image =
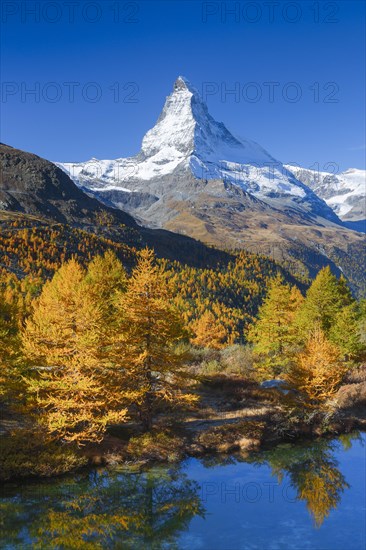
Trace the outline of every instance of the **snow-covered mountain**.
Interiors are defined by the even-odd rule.
[[[178,207],[177,203],[185,201],[192,205],[200,194],[208,193],[226,199],[234,194],[241,197],[247,209],[249,200],[253,209],[281,211],[283,215],[299,217],[304,216],[309,223],[320,218],[335,223],[340,222],[330,207],[279,161],[274,158],[258,144],[250,140],[235,137],[224,124],[213,119],[196,89],[184,77],[179,77],[174,84],[173,91],[167,98],[162,112],[156,124],[143,138],[141,150],[136,156],[111,160],[98,160],[94,158],[83,163],[56,163],[69,174],[76,184],[106,203],[125,209],[147,224],[162,227],[174,217],[174,212],[181,212],[182,204]]]
[[[341,219],[347,221],[357,221],[366,219],[366,171],[358,169],[349,169],[338,174],[334,174],[327,172],[323,172],[307,169],[289,165],[285,167],[294,174],[296,178],[309,187],[332,208]]]
[[[156,229],[163,229],[189,236],[224,249],[239,248],[262,253],[278,260],[293,263],[300,273],[306,267],[313,276],[322,265],[331,264],[334,270],[341,269],[347,275],[350,266],[357,265],[356,272],[363,272],[362,255],[364,236],[346,228],[331,207],[294,173],[255,142],[234,136],[223,123],[214,120],[196,89],[184,77],[179,77],[174,84],[172,93],[167,97],[162,111],[155,125],[143,138],[140,152],[133,157],[110,160],[93,159],[80,163],[57,163],[84,191],[110,206],[116,207],[129,213],[141,224]]]

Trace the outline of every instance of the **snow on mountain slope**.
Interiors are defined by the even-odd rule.
[[[214,120],[196,89],[184,77],[177,77],[172,94],[167,97],[163,110],[156,124],[143,138],[141,150],[135,157],[99,161],[95,159],[82,163],[55,163],[69,174],[76,184],[91,192],[103,200],[107,198],[113,204],[120,207],[125,200],[125,193],[147,193],[157,201],[167,194],[174,176],[183,174],[201,181],[219,180],[227,184],[233,185],[273,207],[294,209],[325,218],[337,223],[338,219],[330,208],[279,161],[275,159],[258,144],[250,140],[235,137],[224,124]]]
[[[287,165],[286,168],[294,174],[296,178],[309,187],[333,209],[340,218],[346,220],[355,220],[366,219],[366,171],[352,168],[338,174],[334,174],[327,172],[323,172]]]

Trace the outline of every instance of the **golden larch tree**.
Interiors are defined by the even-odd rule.
[[[9,403],[13,403],[15,397],[17,398],[20,396],[23,385],[21,380],[22,372],[21,363],[20,344],[18,330],[17,308],[12,304],[7,302],[3,293],[0,290],[0,396]]]
[[[75,259],[71,259],[58,270],[51,281],[46,282],[39,298],[35,301],[32,315],[27,321],[22,336],[24,352],[33,364],[32,376],[27,379],[29,392],[33,394],[36,405],[41,409],[41,420],[52,438],[67,441],[75,441],[79,444],[88,441],[100,440],[106,427],[107,423],[124,419],[126,411],[123,405],[123,391],[117,403],[114,395],[110,396],[104,383],[110,362],[105,346],[106,327],[104,325],[104,313],[100,305],[96,304],[85,280],[85,272]]]
[[[310,334],[304,350],[295,358],[295,363],[287,376],[288,381],[299,393],[300,398],[305,406],[320,408],[326,406],[326,401],[333,397],[338,389],[348,368],[341,361],[341,353],[338,347],[329,341],[320,327],[318,325]]]
[[[191,342],[198,346],[207,348],[220,349],[224,346],[224,343],[228,335],[226,328],[222,325],[210,310],[206,310],[192,325],[192,329],[195,335]]]
[[[180,381],[184,375],[182,368],[184,364],[184,357],[176,351],[176,345],[186,334],[182,321],[172,301],[165,275],[161,267],[157,266],[153,250],[145,249],[140,252],[137,264],[127,285],[127,293],[121,293],[119,301],[120,317],[120,327],[119,338],[123,353],[121,361],[126,373],[130,388],[134,393],[134,399],[139,411],[140,418],[145,429],[151,429],[153,422],[154,405],[159,401],[167,401],[175,405],[195,401],[194,396],[184,391]]]

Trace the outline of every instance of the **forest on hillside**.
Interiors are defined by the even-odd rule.
[[[21,228],[8,239],[1,239],[0,311],[1,408],[17,418],[4,459],[8,478],[35,467],[21,461],[19,451],[37,443],[38,452],[46,453],[47,460],[38,460],[37,473],[49,474],[73,468],[80,460],[80,450],[91,444],[101,444],[114,427],[134,424],[140,443],[133,443],[130,452],[139,454],[138,449],[153,442],[145,434],[154,433],[153,441],[169,447],[173,443],[164,430],[171,427],[172,418],[178,422],[186,415],[198,413],[204,399],[200,386],[220,380],[224,386],[230,379],[233,385],[228,399],[243,391],[242,398],[274,400],[261,392],[259,384],[267,379],[278,379],[286,385],[287,402],[276,404],[292,414],[319,411],[327,415],[335,411],[334,400],[344,380],[366,357],[366,303],[354,298],[345,278],[333,275],[329,267],[323,268],[311,284],[298,280],[279,265],[265,257],[242,252],[226,263],[213,267],[195,267],[157,258],[150,248],[136,249],[74,228],[65,236],[64,228]],[[244,430],[251,426],[256,434],[259,428],[248,423]],[[157,423],[163,431],[155,434]],[[13,462],[16,447],[18,460]]]

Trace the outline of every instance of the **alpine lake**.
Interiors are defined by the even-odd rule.
[[[122,467],[87,470],[58,478],[7,483],[2,488],[0,543],[2,549],[24,548],[65,549],[84,548],[215,550],[306,550],[363,550],[366,546],[366,433],[353,433],[335,438],[283,444],[251,455],[212,456],[202,459],[190,458],[177,465],[160,465],[146,468]]]

